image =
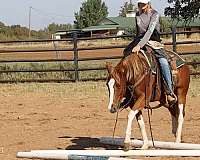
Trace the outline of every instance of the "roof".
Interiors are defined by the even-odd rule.
[[[96,26],[91,26],[83,29],[83,31],[92,31],[105,30],[117,29],[119,26],[120,25],[98,25]]]
[[[110,17],[106,18],[106,19],[114,24],[118,24],[120,28],[132,28],[135,24],[135,18],[133,17],[125,17],[120,16],[116,17]],[[103,20],[98,23],[102,24]]]
[[[135,25],[135,18],[133,17],[122,17],[118,16],[120,17],[108,17],[101,20],[96,24],[98,25],[88,27],[83,29],[83,31],[89,31],[100,30],[117,29],[124,29],[133,28]]]
[[[88,27],[83,29],[83,31],[94,31],[103,30],[120,29],[129,29],[135,27],[135,18],[133,17],[123,17],[120,16],[116,17],[108,17],[101,20],[96,24],[98,25]],[[189,22],[186,23],[184,20],[180,21],[181,20],[172,20],[171,18],[167,17],[162,17],[162,19],[164,19],[168,20],[169,24],[174,25],[177,27],[200,27],[200,17],[195,18]]]
[[[190,21],[187,22],[183,20],[172,19],[169,17],[160,17],[164,20],[167,20],[169,23],[170,24],[173,26],[174,25],[177,27],[200,27],[200,17],[195,18]]]

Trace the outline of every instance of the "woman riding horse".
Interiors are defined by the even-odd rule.
[[[160,35],[160,31],[159,16],[158,12],[151,7],[150,0],[138,0],[138,7],[139,11],[136,14],[136,21],[137,35],[135,39],[125,48],[124,52],[124,56],[128,56],[131,52],[136,53],[138,53],[148,42],[150,40],[158,42],[161,42]],[[155,56],[159,62],[162,76],[165,82],[165,91],[167,95],[167,99],[169,104],[174,104],[176,100],[175,95],[173,91],[172,81],[172,77],[170,67],[165,54],[163,48],[161,49],[156,49],[155,52]]]
[[[141,130],[143,141],[143,145],[141,149],[148,149],[149,145],[148,139],[144,123],[142,112],[145,107],[149,107],[149,103],[152,102],[158,101],[160,106],[167,107],[171,114],[172,120],[172,133],[175,135],[177,143],[180,143],[182,138],[181,139],[182,128],[184,120],[186,100],[186,96],[188,91],[190,79],[189,72],[189,68],[185,63],[177,69],[177,75],[173,94],[172,85],[172,79],[169,65],[164,53],[164,49],[157,49],[155,54],[160,64],[162,73],[164,78],[167,82],[168,90],[166,93],[168,98],[168,105],[166,102],[166,97],[165,93],[161,91],[163,87],[158,83],[157,75],[156,75],[149,71],[149,65],[145,57],[141,54],[137,54],[141,48],[145,50],[145,44],[149,43],[149,39],[155,42],[160,42],[159,29],[159,17],[157,12],[150,7],[149,0],[138,0],[139,11],[136,16],[137,25],[138,31],[138,35],[136,39],[126,48],[124,52],[126,57],[120,60],[120,62],[113,68],[111,64],[107,64],[108,75],[107,84],[108,89],[109,93],[109,101],[108,108],[111,113],[119,111],[121,106],[125,106],[130,108],[128,116],[128,120],[124,142],[124,150],[126,151],[130,149],[132,126],[133,118],[134,120],[135,116]],[[172,107],[168,107],[171,102],[176,100],[174,97],[178,97],[176,102]],[[132,52],[136,52],[136,53],[129,55]],[[173,97],[174,93],[177,94]]]

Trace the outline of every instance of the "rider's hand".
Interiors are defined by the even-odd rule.
[[[140,50],[141,49],[139,45],[136,45],[132,50],[132,51],[134,54],[136,51],[137,55]]]

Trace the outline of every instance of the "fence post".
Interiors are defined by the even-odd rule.
[[[78,66],[78,53],[77,42],[78,42],[77,38],[77,34],[75,31],[73,34],[73,39],[74,47],[73,45],[74,57],[74,62],[75,76],[75,81],[79,81],[79,77]]]
[[[174,25],[172,28],[172,41],[173,47],[173,51],[176,52],[176,27]]]

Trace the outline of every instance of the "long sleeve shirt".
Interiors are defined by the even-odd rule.
[[[141,13],[137,12],[136,15],[137,34],[138,36],[143,35],[144,35],[143,37],[138,44],[141,48],[150,40],[151,36],[153,33],[155,29],[160,33],[160,29],[159,16],[158,12],[154,10],[151,10],[147,13]]]

